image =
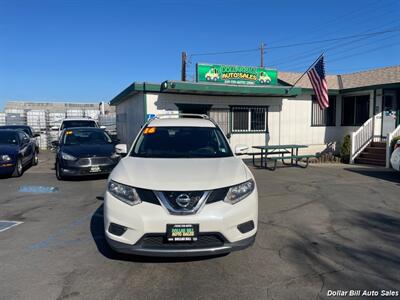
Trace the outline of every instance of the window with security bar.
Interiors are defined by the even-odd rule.
[[[329,107],[325,109],[321,109],[314,95],[312,97],[312,105],[311,122],[311,126],[335,126],[336,122],[336,97],[334,96],[329,96]]]
[[[267,132],[267,125],[268,107],[258,106],[232,106],[231,109],[231,118],[232,132]]]

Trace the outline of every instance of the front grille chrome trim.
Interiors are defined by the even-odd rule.
[[[171,214],[174,215],[189,215],[194,214],[201,210],[202,208],[205,204],[207,200],[207,199],[211,193],[211,191],[204,191],[202,196],[198,201],[196,205],[191,209],[185,209],[183,208],[178,210],[176,209],[172,206],[167,198],[162,191],[153,191],[163,207]]]

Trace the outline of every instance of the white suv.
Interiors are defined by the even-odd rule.
[[[118,252],[152,256],[196,256],[225,253],[243,249],[253,244],[257,230],[258,212],[258,194],[254,177],[242,160],[234,155],[223,133],[216,123],[206,116],[180,115],[166,118],[159,117],[151,120],[144,125],[128,153],[126,145],[118,144],[115,152],[128,155],[120,161],[109,176],[104,205],[104,221],[106,238],[110,246]],[[244,146],[239,146],[236,154],[245,151]]]

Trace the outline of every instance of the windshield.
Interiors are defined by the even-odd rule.
[[[137,157],[164,158],[205,158],[228,157],[233,155],[221,131],[215,127],[211,128],[205,127],[146,127],[141,133],[130,155]]]
[[[10,131],[10,132],[5,131],[1,131],[0,134],[0,144],[12,144],[16,145],[18,144],[18,140],[17,133],[15,132]]]
[[[81,145],[83,144],[88,145],[88,144],[92,145],[96,145],[111,144],[112,142],[111,138],[104,131],[98,130],[66,130],[63,139],[63,145]]]
[[[81,127],[97,127],[95,121],[91,120],[70,120],[68,121],[64,121],[62,125],[61,130],[66,128]]]

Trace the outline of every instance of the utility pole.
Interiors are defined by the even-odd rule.
[[[183,51],[181,55],[181,79],[182,81],[186,81],[186,64],[187,56],[185,51]]]
[[[262,41],[260,48],[260,67],[264,67],[264,44]]]

